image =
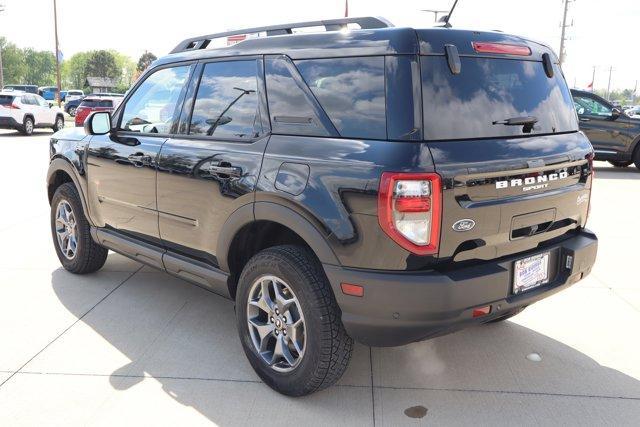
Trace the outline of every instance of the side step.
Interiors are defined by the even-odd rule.
[[[229,293],[228,282],[229,275],[221,270],[209,265],[175,253],[169,252],[162,248],[135,240],[116,231],[91,227],[92,238],[99,244],[113,251],[139,262],[164,271],[211,291],[226,298],[231,298]]]

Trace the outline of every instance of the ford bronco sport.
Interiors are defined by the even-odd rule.
[[[579,281],[589,273],[597,254],[597,237],[585,229],[591,198],[593,148],[580,131],[571,96],[554,53],[545,45],[498,32],[480,32],[443,28],[424,29],[396,28],[377,18],[349,18],[235,31],[187,39],[146,71],[113,114],[95,112],[87,118],[83,129],[66,129],[51,138],[48,189],[54,247],[64,268],[79,275],[96,271],[104,265],[109,249],[202,286],[235,301],[239,337],[249,362],[265,383],[283,394],[301,396],[334,384],[347,368],[354,340],[373,346],[396,346],[445,334],[471,325],[504,320],[528,306]],[[327,31],[295,33],[296,28],[321,26]],[[259,34],[232,45],[244,34]]]

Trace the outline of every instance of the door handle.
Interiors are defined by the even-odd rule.
[[[152,157],[148,155],[145,155],[141,153],[137,153],[128,156],[128,159],[134,166],[139,167],[147,166],[151,164],[152,162]]]
[[[590,120],[591,119],[584,117],[586,118],[579,118],[579,121],[584,122],[589,122]]]
[[[208,172],[213,175],[225,175],[233,177],[239,177],[243,174],[241,168],[232,166],[227,164],[226,166],[224,162],[221,164],[211,164],[207,169]]]

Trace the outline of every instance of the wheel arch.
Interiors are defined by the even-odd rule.
[[[271,202],[258,202],[241,207],[235,211],[226,222],[217,244],[217,256],[219,267],[230,274],[228,283],[230,295],[234,298],[238,278],[244,266],[253,255],[266,248],[283,244],[295,244],[307,247],[317,258],[323,264],[339,265],[339,261],[330,246],[327,240],[318,229],[307,219],[299,213],[290,208]]]
[[[77,175],[77,171],[70,161],[61,157],[52,159],[47,174],[47,192],[49,204],[51,202],[54,194],[58,187],[67,182],[72,182],[78,191],[85,215],[90,224],[92,225],[87,205],[84,191],[85,187],[81,185],[81,182]]]

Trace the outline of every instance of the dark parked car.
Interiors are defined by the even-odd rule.
[[[595,160],[605,160],[617,167],[627,167],[633,163],[640,170],[640,118],[630,116],[596,94],[572,89],[571,91],[579,120],[580,128],[587,136],[595,149]]]
[[[81,103],[85,97],[86,96],[82,96],[82,97],[66,102],[64,106],[64,110],[72,117],[76,115],[76,111],[78,107]]]
[[[9,84],[11,85],[6,85],[3,87],[3,91],[13,90],[16,91],[22,91],[28,93],[34,94],[38,94],[38,87],[35,85],[19,85]]]
[[[372,346],[396,346],[445,334],[468,326],[507,319],[532,304],[581,280],[591,271],[597,252],[597,237],[586,228],[592,182],[593,147],[579,129],[570,93],[551,48],[500,32],[478,32],[444,28],[423,29],[393,28],[377,18],[351,18],[227,32],[187,39],[146,71],[113,114],[98,111],[87,118],[83,127],[56,133],[52,139],[48,183],[53,241],[60,262],[69,271],[82,275],[102,268],[110,249],[188,280],[235,301],[238,332],[245,353],[258,375],[274,390],[299,397],[337,382],[349,363],[354,339]],[[267,37],[249,38],[230,47],[214,48],[213,40],[258,31]],[[325,26],[326,32],[292,34],[294,28]]]

